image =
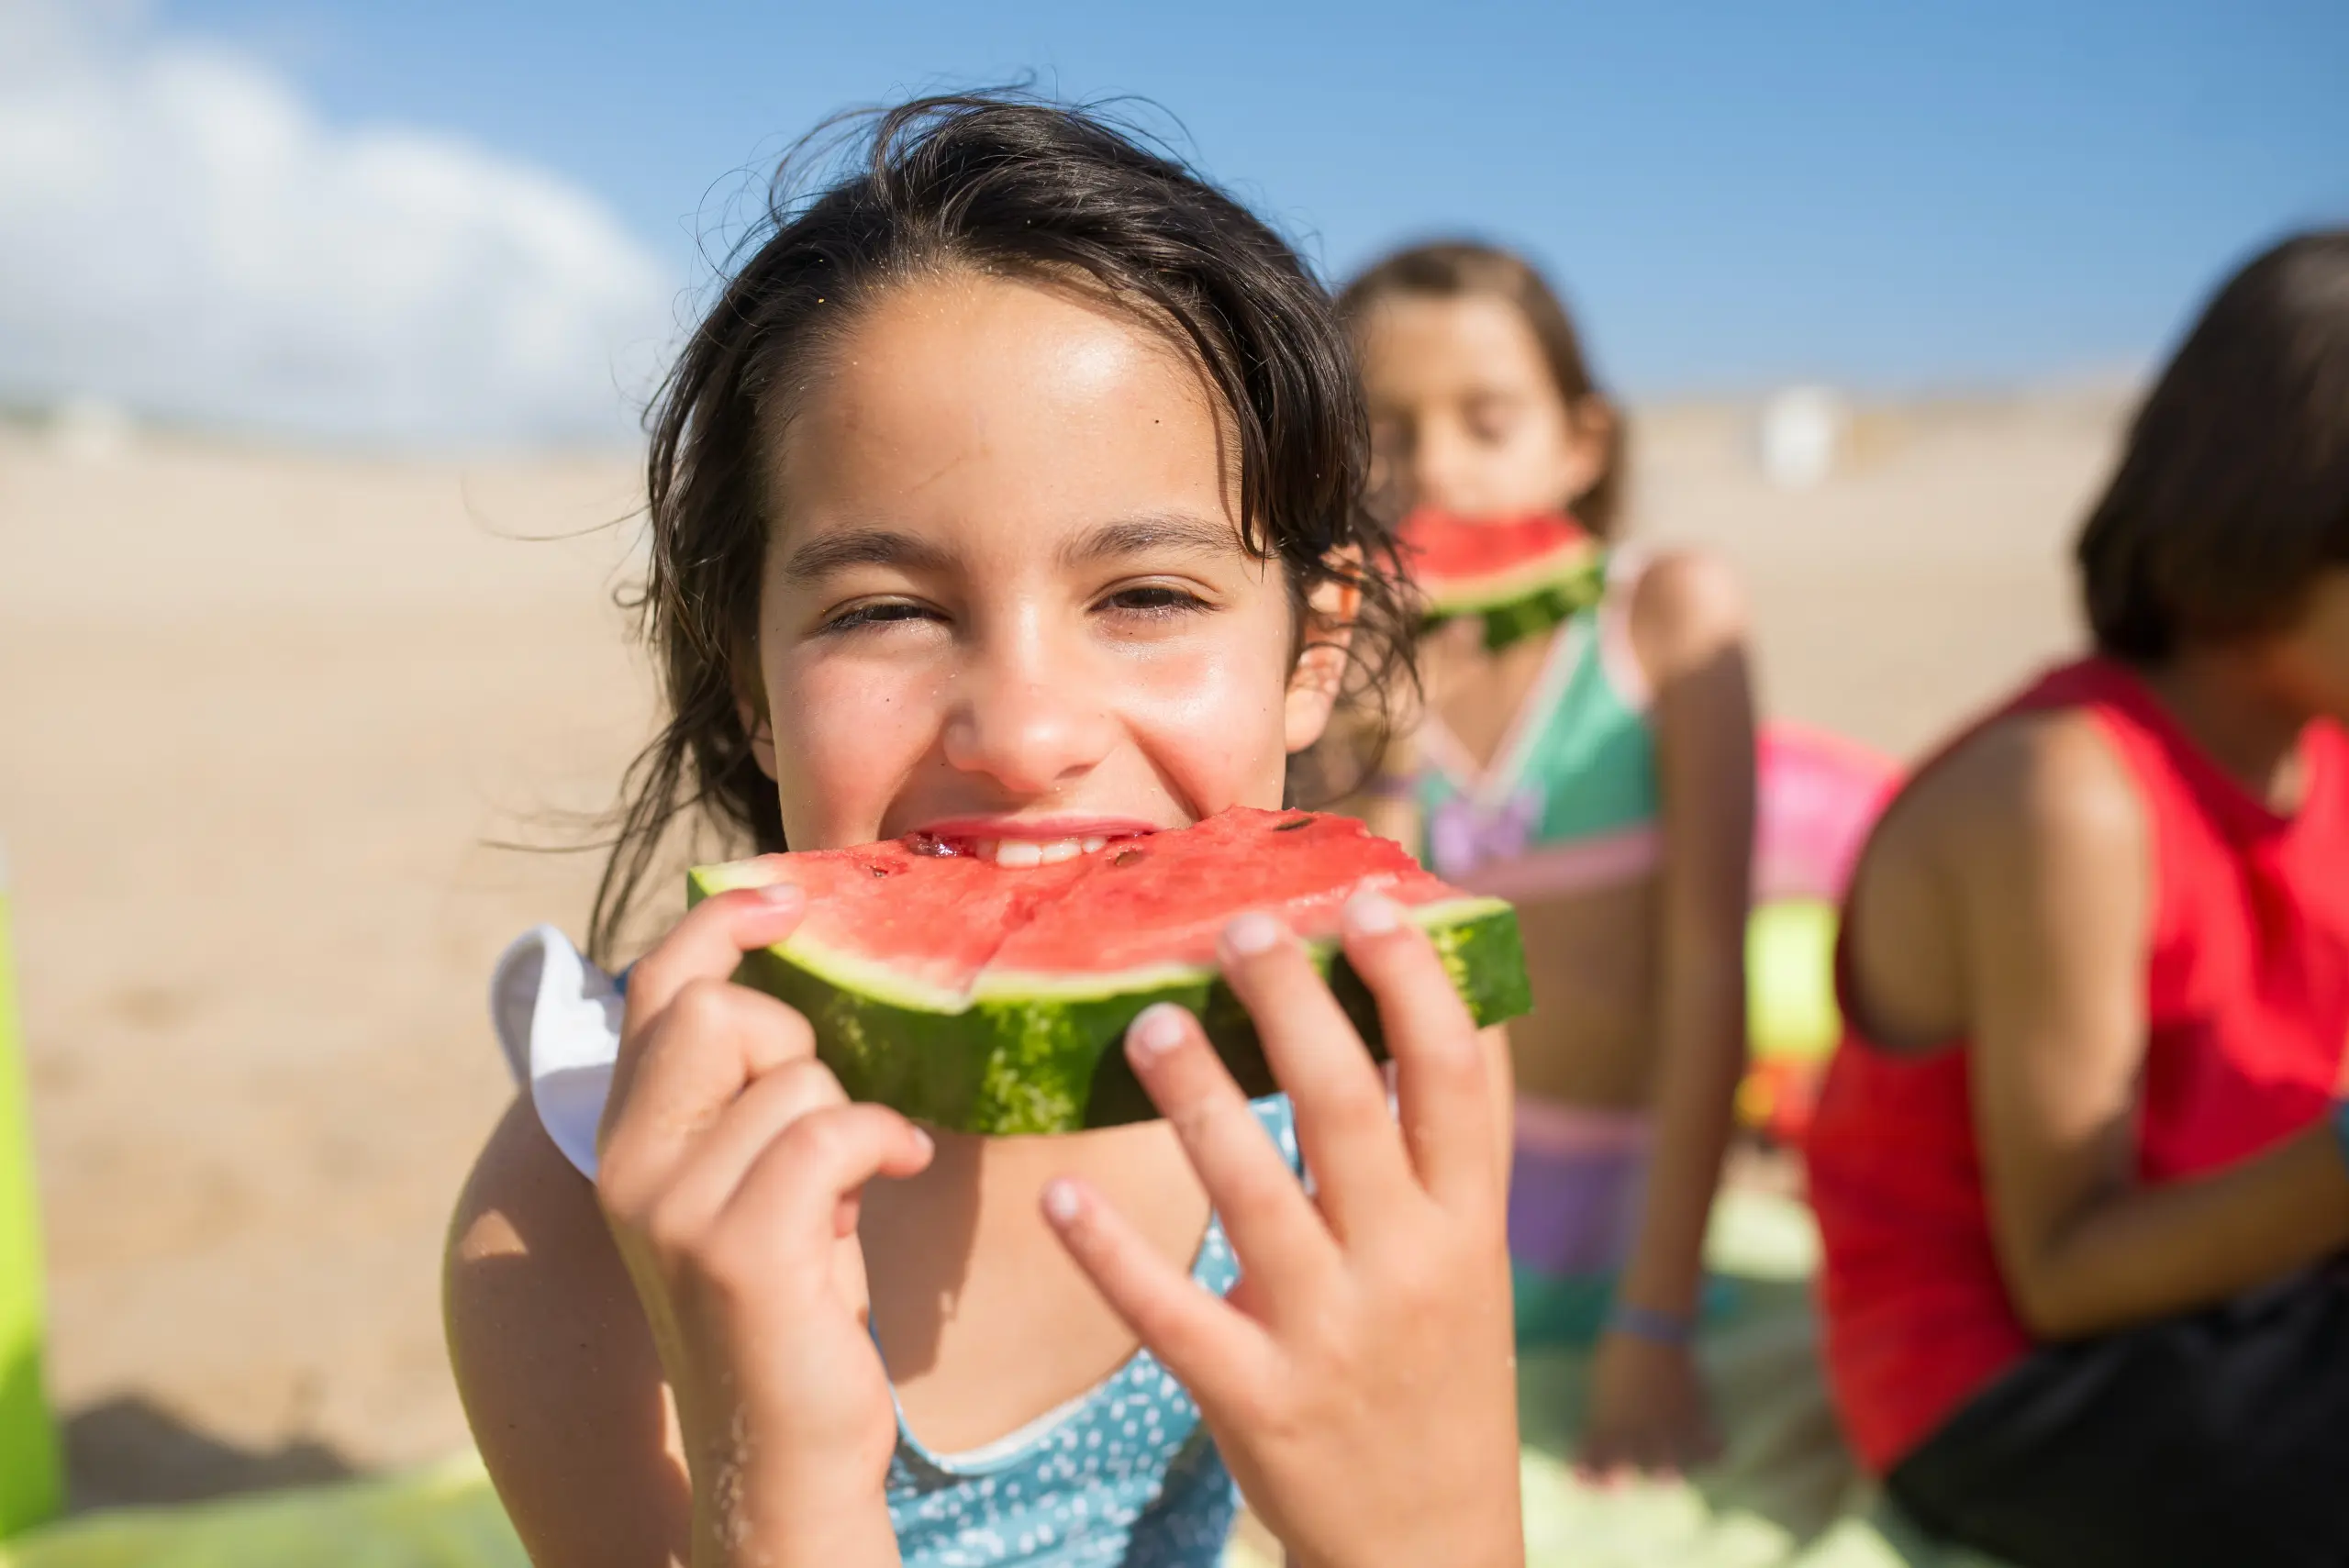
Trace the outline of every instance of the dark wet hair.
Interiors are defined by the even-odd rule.
[[[2349,228],[2303,234],[2273,247],[2238,272],[2211,300],[2136,414],[2116,474],[2079,535],[2076,551],[2095,644],[2107,654],[2142,662],[2164,661],[2187,642],[2234,639],[2283,628],[2298,614],[2313,574],[2349,563]]]
[[[1373,306],[1389,296],[1413,295],[1441,298],[1489,295],[1513,306],[1533,332],[1556,388],[1570,411],[1591,396],[1612,405],[1597,379],[1579,336],[1557,292],[1533,264],[1508,250],[1479,242],[1451,240],[1419,244],[1390,254],[1362,272],[1341,292],[1338,304],[1341,317],[1358,336]],[[1620,521],[1621,500],[1626,481],[1628,430],[1620,407],[1615,407],[1604,466],[1590,489],[1569,503],[1578,521],[1602,539],[1612,538]]]
[[[638,609],[665,697],[666,723],[625,776],[617,834],[596,898],[589,948],[607,958],[674,828],[715,828],[719,853],[785,850],[776,787],[758,768],[738,704],[752,645],[768,533],[766,444],[784,400],[798,394],[823,354],[876,298],[907,281],[959,271],[1084,288],[1111,301],[1192,352],[1219,393],[1236,441],[1244,543],[1285,566],[1304,651],[1307,596],[1333,581],[1360,590],[1341,701],[1355,760],[1386,728],[1386,692],[1410,673],[1410,621],[1397,582],[1391,538],[1362,507],[1368,439],[1348,342],[1326,293],[1289,245],[1261,220],[1177,160],[1098,113],[1008,94],[931,97],[831,122],[788,156],[770,184],[762,219],[735,249],[733,272],[663,384],[649,417],[650,562]],[[1301,804],[1333,798],[1352,782],[1308,758],[1291,760],[1289,794]],[[827,186],[810,169],[839,172]]]

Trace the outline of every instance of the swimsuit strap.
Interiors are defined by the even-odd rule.
[[[1631,635],[1631,605],[1642,580],[1654,561],[1654,551],[1635,542],[1614,548],[1606,565],[1606,591],[1594,608],[1594,624],[1601,666],[1619,700],[1631,711],[1644,715],[1653,705],[1653,687]]]

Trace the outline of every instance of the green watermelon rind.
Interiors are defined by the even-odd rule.
[[[829,948],[803,937],[796,937],[770,951],[788,953],[789,960],[831,986],[888,1002],[909,1014],[960,1015],[968,1006],[968,996],[959,989],[928,986],[896,968],[856,954]],[[688,906],[719,893],[768,884],[775,880],[767,867],[754,860],[695,867],[688,873]]]
[[[1605,589],[1605,562],[1589,560],[1564,574],[1528,590],[1514,586],[1509,594],[1460,597],[1447,595],[1441,609],[1431,611],[1425,619],[1429,628],[1470,614],[1482,620],[1484,648],[1496,652],[1527,638],[1544,634],[1600,600]]]
[[[1126,1028],[1146,1006],[1172,1001],[1193,1012],[1243,1090],[1252,1096],[1276,1092],[1252,1020],[1220,975],[1211,966],[1154,965],[1113,974],[1070,977],[989,973],[976,992],[941,1007],[941,994],[858,959],[800,940],[747,953],[734,978],[790,1005],[812,1025],[818,1054],[852,1099],[877,1102],[941,1129],[997,1136],[1063,1133],[1149,1119],[1158,1114],[1133,1077],[1120,1048]],[[1459,994],[1479,1027],[1524,1014],[1531,1006],[1515,911],[1501,899],[1464,897],[1419,906],[1407,912],[1431,938]],[[1386,1056],[1374,1000],[1333,941],[1308,944],[1308,951],[1376,1060]],[[689,876],[689,901],[757,881],[756,875],[705,866]]]

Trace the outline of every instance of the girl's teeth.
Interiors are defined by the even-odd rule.
[[[1011,839],[970,840],[963,851],[974,858],[1008,868],[1022,869],[1062,862],[1103,850],[1110,840],[1104,835],[1049,840]]]

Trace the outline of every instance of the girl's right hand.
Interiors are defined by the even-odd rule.
[[[852,1104],[817,1057],[808,1023],[786,1005],[727,980],[744,952],[785,939],[805,911],[800,889],[778,885],[719,895],[698,905],[632,972],[596,1177],[598,1196],[649,1322],[676,1407],[694,1489],[696,1563],[851,1564],[897,1561],[883,1489],[897,1428],[885,1372],[866,1327],[865,1283],[855,1235],[859,1192],[871,1177],[913,1175],[930,1162],[930,1140],[905,1118],[878,1105]]]
[[[1442,1562],[1465,1568],[1512,1568],[1523,1562],[1511,1300],[1505,1239],[1505,1182],[1486,1051],[1431,943],[1391,901],[1368,895],[1348,906],[1344,952],[1375,997],[1397,1072],[1397,1116],[1380,1073],[1298,941],[1265,915],[1242,916],[1225,934],[1222,970],[1255,1020],[1267,1057],[1293,1103],[1301,1152],[1317,1185],[1310,1196],[1263,1131],[1190,1014],[1169,1006],[1144,1012],[1128,1036],[1127,1055],[1201,1176],[1241,1263],[1244,1278],[1220,1300],[1163,1262],[1114,1210],[1073,1181],[1047,1188],[1045,1211],[1097,1288],[1193,1396],[1245,1496],[1300,1568],[1375,1568]]]

